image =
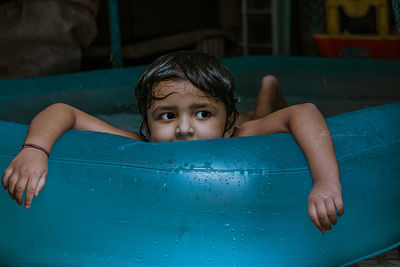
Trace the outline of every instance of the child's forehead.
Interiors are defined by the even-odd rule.
[[[207,97],[215,100],[212,96],[202,91],[187,80],[170,80],[166,81],[162,81],[158,83],[153,87],[152,92],[153,96],[157,98],[163,98],[173,93],[177,93],[186,96]]]

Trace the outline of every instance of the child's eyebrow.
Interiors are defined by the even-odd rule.
[[[191,107],[189,108],[194,109],[210,108],[217,109],[210,103],[196,103],[189,106]]]
[[[157,113],[159,112],[172,110],[176,109],[176,106],[170,105],[166,106],[158,106],[151,112],[153,113]]]
[[[217,109],[215,106],[210,103],[195,103],[193,104],[192,104],[188,107],[192,110],[203,109],[213,109],[213,111],[216,111]],[[157,106],[154,110],[150,111],[153,113],[157,113],[161,112],[174,110],[178,108],[174,105],[159,105],[161,106]]]

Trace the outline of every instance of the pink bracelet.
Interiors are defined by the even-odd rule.
[[[26,143],[22,145],[21,150],[25,148],[25,147],[29,147],[37,149],[43,151],[47,156],[49,159],[50,153],[46,149],[38,145],[29,143]]]

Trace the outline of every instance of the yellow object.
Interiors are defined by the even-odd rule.
[[[342,7],[346,15],[352,18],[360,18],[366,15],[372,5],[376,8],[376,23],[378,34],[382,36],[388,35],[389,31],[388,18],[388,4],[387,0],[325,0],[327,19],[327,30],[329,34],[336,35],[340,34],[339,13],[339,7]]]

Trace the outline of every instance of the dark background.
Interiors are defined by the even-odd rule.
[[[157,57],[168,52],[183,49],[194,49],[209,53],[219,58],[249,55],[277,55],[318,56],[312,35],[318,33],[326,33],[325,0],[144,0],[118,0],[120,33],[122,46],[123,66],[147,64]],[[112,52],[110,38],[109,0],[0,0],[0,78],[13,78],[49,75],[86,70],[112,68]],[[340,10],[340,30],[342,34],[376,34],[376,9],[371,7],[368,14],[359,19],[349,18]],[[243,44],[244,34],[242,5],[246,1],[249,12],[247,16],[248,51]],[[395,24],[391,0],[387,0],[390,29],[390,34],[398,34]],[[274,8],[273,3],[277,4],[278,8]],[[269,9],[269,13],[261,13]]]

